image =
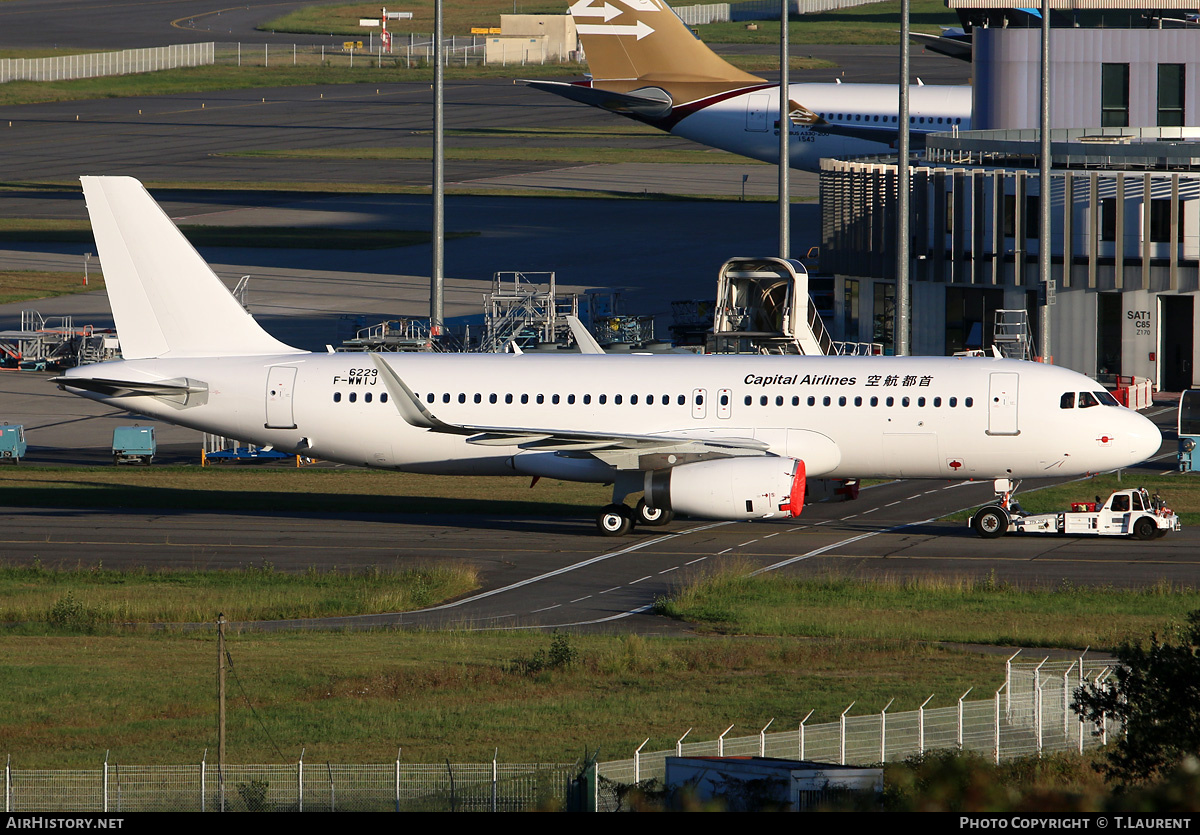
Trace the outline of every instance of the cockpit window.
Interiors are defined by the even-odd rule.
[[[1100,404],[1107,406],[1119,406],[1120,404],[1112,394],[1107,391],[1102,390],[1100,391],[1092,392]]]
[[[1067,392],[1062,395],[1060,399],[1060,409],[1070,409],[1074,408],[1075,400],[1075,393],[1071,392]]]
[[[1089,392],[1080,392],[1078,406],[1082,409],[1099,405],[1099,403],[1095,397]]]

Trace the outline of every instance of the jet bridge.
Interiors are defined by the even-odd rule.
[[[707,352],[721,354],[744,354],[749,353],[815,355],[882,353],[882,344],[835,343],[830,337],[809,296],[807,269],[801,261],[771,257],[729,259],[722,267],[719,274],[713,329]]]

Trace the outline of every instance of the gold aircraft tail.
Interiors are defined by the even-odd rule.
[[[669,95],[672,105],[677,106],[744,87],[765,83],[764,79],[739,70],[718,56],[692,33],[663,0],[578,0],[569,7],[593,78],[591,88],[625,94],[657,87]]]

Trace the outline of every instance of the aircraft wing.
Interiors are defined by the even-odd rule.
[[[484,446],[509,446],[524,450],[573,452],[590,454],[619,468],[636,467],[642,455],[673,455],[680,459],[669,463],[681,463],[709,458],[769,454],[769,445],[762,440],[726,436],[648,435],[570,430],[551,428],[453,424],[440,419],[425,405],[379,355],[371,355],[400,415],[408,424],[437,432],[467,436],[467,443]]]
[[[659,88],[649,87],[639,91],[620,93],[574,83],[537,80],[521,80],[526,84],[537,89],[556,94],[569,99],[613,112],[625,114],[631,113],[648,117],[661,117],[670,112],[673,102],[670,96]]]

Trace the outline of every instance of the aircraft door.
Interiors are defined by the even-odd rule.
[[[695,419],[703,419],[707,416],[706,389],[694,389],[692,393],[692,417]]]
[[[293,366],[269,366],[266,390],[266,428],[296,429],[293,410],[293,395],[297,369]]]
[[[746,131],[765,132],[768,126],[768,120],[767,115],[769,98],[768,94],[757,93],[747,96]]]
[[[1020,435],[1018,424],[1018,387],[1019,375],[1014,372],[995,372],[990,374],[988,410],[988,435]]]

